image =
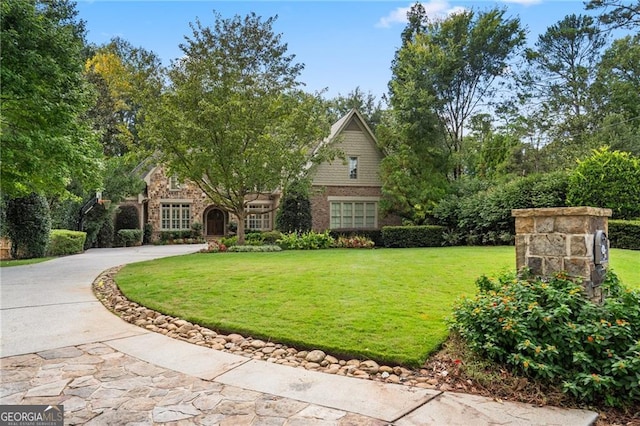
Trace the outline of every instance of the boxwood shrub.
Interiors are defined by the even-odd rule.
[[[387,226],[382,228],[382,236],[384,247],[395,248],[424,247],[439,247],[443,245],[443,233],[445,228],[441,226],[431,225],[424,225],[420,226]]]
[[[610,245],[615,248],[636,250],[640,250],[640,220],[631,221],[629,220],[609,220],[608,225]]]
[[[83,252],[87,233],[78,231],[74,231],[63,229],[56,229],[51,230],[48,251],[48,256],[58,256],[75,254]]]

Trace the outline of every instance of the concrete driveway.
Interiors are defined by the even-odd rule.
[[[195,252],[206,246],[202,245],[169,245],[106,249],[91,249],[82,254],[63,257],[31,265],[0,268],[0,328],[2,335],[0,346],[0,356],[5,357],[63,347],[96,342],[145,333],[143,329],[126,323],[106,310],[94,296],[90,284],[104,270],[118,265]]]

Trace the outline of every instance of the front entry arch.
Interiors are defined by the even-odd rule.
[[[213,208],[207,212],[206,217],[206,234],[209,236],[218,236],[225,235],[225,215],[223,211],[217,208]]]

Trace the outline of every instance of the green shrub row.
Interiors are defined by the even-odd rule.
[[[75,254],[83,252],[87,234],[84,232],[67,230],[65,229],[53,229],[50,233],[50,237],[47,255],[50,256],[58,256]]]
[[[623,249],[640,250],[640,220],[631,221],[619,220],[609,220],[608,224],[609,238],[611,247]]]
[[[142,241],[143,231],[139,229],[121,229],[117,231],[117,242],[119,246],[129,247],[139,245],[143,242]]]
[[[382,228],[382,237],[385,247],[394,248],[425,247],[439,247],[443,245],[443,235],[444,227],[432,225],[424,225],[420,226],[387,226]]]
[[[296,250],[304,250],[327,249],[332,247],[334,240],[331,236],[328,231],[321,233],[317,233],[312,231],[301,233],[302,234],[294,233],[283,234],[280,239],[277,240],[277,244],[283,249]]]
[[[260,246],[246,245],[240,246],[236,245],[228,248],[227,251],[230,252],[277,252],[282,251],[281,247],[274,245],[258,245]]]
[[[508,365],[524,375],[552,383],[562,383],[563,390],[582,400],[616,406],[640,406],[640,292],[624,288],[613,273],[608,273],[602,288],[608,295],[603,304],[593,303],[586,297],[581,283],[572,281],[565,275],[559,274],[547,280],[518,278],[514,275],[505,275],[494,281],[482,276],[478,281],[479,293],[473,298],[462,299],[454,309],[452,329],[458,331],[472,349],[494,361]]]
[[[474,180],[457,182],[456,191],[442,199],[433,212],[437,224],[447,227],[445,235],[447,245],[495,245],[510,244],[514,241],[515,221],[511,214],[512,209],[555,207],[566,207],[566,195],[568,188],[568,175],[562,171],[518,178],[487,188],[485,183]]]
[[[272,231],[250,231],[245,234],[245,245],[253,245],[257,246],[261,245],[270,244],[271,245],[276,244],[277,240],[282,237],[282,233],[276,230]]]

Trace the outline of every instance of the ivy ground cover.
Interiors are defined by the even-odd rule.
[[[116,282],[128,298],[152,309],[227,333],[233,332],[303,348],[322,349],[334,355],[369,358],[383,362],[417,366],[436,350],[448,335],[447,318],[451,316],[453,303],[462,295],[470,295],[476,293],[475,280],[481,275],[496,275],[512,270],[515,264],[514,247],[448,247],[442,248],[358,250],[342,249],[307,251],[286,251],[275,253],[202,253],[127,265],[116,277]],[[626,264],[637,263],[640,252],[613,250],[612,254],[620,279],[625,282]],[[640,274],[635,267],[627,269],[640,288]]]

